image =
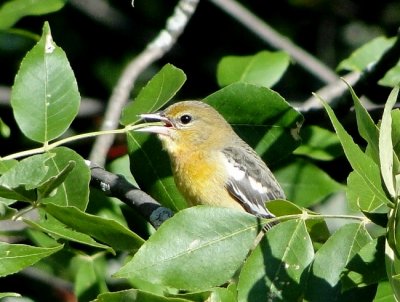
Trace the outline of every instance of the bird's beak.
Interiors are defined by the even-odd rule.
[[[163,122],[165,124],[163,125],[152,125],[145,127],[134,130],[137,132],[143,132],[154,133],[169,136],[170,134],[171,129],[173,126],[170,120],[159,113],[153,113],[151,114],[141,114],[140,117],[142,120],[149,121]]]

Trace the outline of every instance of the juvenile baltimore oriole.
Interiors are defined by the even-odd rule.
[[[159,113],[143,114],[139,117],[145,120],[161,121],[165,124],[161,126],[150,126],[137,129],[136,131],[156,133],[161,141],[164,149],[168,152],[170,159],[175,182],[179,190],[190,205],[202,204],[241,209],[260,217],[271,218],[275,216],[267,210],[264,203],[269,200],[276,199],[285,199],[285,195],[281,187],[270,170],[254,150],[237,135],[227,121],[212,107],[204,102],[196,101],[184,101],[172,105]]]

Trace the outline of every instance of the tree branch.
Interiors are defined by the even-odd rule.
[[[122,109],[128,100],[131,91],[134,86],[136,80],[139,75],[154,62],[170,50],[184,29],[195,10],[199,0],[180,0],[177,5],[172,16],[168,18],[166,26],[151,43],[150,42],[144,51],[126,66],[120,78],[111,95],[102,125],[100,130],[109,130],[116,129],[119,123],[119,119]],[[114,135],[101,136],[97,138],[92,149],[90,156],[91,161],[103,166],[106,160],[106,155],[114,140]]]
[[[347,93],[348,89],[347,85],[342,81],[345,80],[348,84],[352,86],[359,80],[360,76],[360,72],[351,72],[341,78],[339,78],[334,82],[327,85],[316,91],[316,94],[329,103],[333,100]],[[299,105],[297,109],[302,112],[308,112],[309,110],[322,109],[323,107],[320,101],[317,97],[313,95],[301,104]]]
[[[322,81],[326,83],[331,83],[337,81],[338,77],[331,69],[316,58],[291,42],[288,38],[283,36],[276,31],[265,22],[236,1],[232,0],[209,0],[214,4],[248,28],[251,31],[273,47],[277,49],[281,49],[285,51],[300,65],[309,72]]]
[[[91,170],[91,186],[99,189],[109,195],[117,198],[129,206],[137,211],[151,224],[157,229],[164,221],[173,216],[173,212],[169,209],[162,206],[150,196],[127,181],[122,175],[118,175],[111,173],[96,165],[90,163],[89,166]]]

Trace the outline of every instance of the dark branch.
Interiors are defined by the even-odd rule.
[[[96,165],[90,163],[91,175],[91,186],[101,190],[110,196],[117,198],[129,206],[133,208],[147,220],[151,224],[157,229],[164,221],[173,216],[173,212],[169,209],[162,206],[150,196],[126,180],[124,176],[111,173]]]

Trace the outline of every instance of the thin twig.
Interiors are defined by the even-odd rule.
[[[288,38],[283,36],[276,31],[265,22],[236,1],[232,0],[210,0],[212,3],[240,22],[255,34],[272,46],[277,49],[281,49],[285,51],[301,66],[320,80],[328,84],[338,80],[338,76],[328,67],[319,60],[294,44]]]
[[[127,102],[131,91],[134,86],[136,80],[140,74],[154,62],[171,49],[182,32],[196,8],[199,0],[181,0],[177,5],[172,16],[168,18],[166,26],[159,34],[146,48],[143,52],[127,65],[114,89],[109,101],[104,120],[100,130],[111,130],[117,128],[119,119],[122,109]],[[95,142],[90,155],[90,160],[98,164],[103,167],[106,160],[107,153],[114,140],[114,135],[109,135],[98,137]]]
[[[25,150],[2,157],[0,157],[0,161],[3,160],[8,160],[20,158],[41,153],[49,151],[59,146],[72,142],[93,137],[97,137],[103,135],[117,134],[121,134],[129,132],[142,127],[145,127],[150,124],[160,125],[159,121],[154,123],[150,123],[135,125],[132,124],[120,129],[117,129],[100,131],[84,133],[73,136],[67,137],[54,142],[48,143],[50,142],[45,142],[43,146],[37,148]]]

